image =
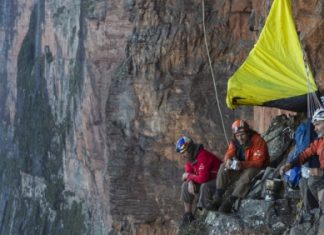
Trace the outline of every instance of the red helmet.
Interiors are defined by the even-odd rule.
[[[237,120],[233,122],[232,126],[232,130],[233,134],[235,134],[239,132],[240,131],[248,131],[250,129],[248,123],[243,120]]]

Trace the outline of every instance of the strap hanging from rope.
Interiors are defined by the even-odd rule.
[[[205,9],[204,0],[202,0],[202,9],[203,23],[204,39],[207,53],[210,69],[213,81],[214,88],[215,92],[215,96],[217,105],[221,120],[223,130],[226,141],[229,146],[229,141],[227,136],[225,127],[223,117],[222,111],[220,107],[220,104],[218,96],[218,92],[216,83],[213,69],[210,56],[208,44],[207,39],[205,23]]]

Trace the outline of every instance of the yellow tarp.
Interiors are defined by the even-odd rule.
[[[228,81],[227,96],[226,102],[228,107],[233,109],[239,105],[264,105],[264,103],[275,100],[288,99],[298,96],[304,95],[308,93],[307,78],[302,50],[295,27],[292,15],[291,0],[275,0],[270,11],[264,27],[257,42],[244,63]],[[308,74],[313,92],[318,91],[311,73]],[[284,109],[286,107],[279,107]]]

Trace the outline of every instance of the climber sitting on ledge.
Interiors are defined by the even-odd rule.
[[[269,157],[267,145],[263,138],[255,131],[251,129],[247,123],[243,120],[236,120],[232,125],[233,139],[230,144],[224,158],[224,162],[221,166],[216,181],[216,192],[213,198],[213,204],[220,212],[227,213],[231,212],[232,207],[237,198],[244,198],[249,191],[251,180],[259,173],[261,169],[267,166],[269,162]],[[226,200],[222,200],[225,190],[236,181],[236,183],[232,193]]]
[[[215,191],[215,179],[217,175],[218,170],[220,166],[221,162],[218,157],[204,149],[203,145],[194,143],[192,139],[187,136],[182,136],[177,142],[176,147],[176,151],[182,155],[186,159],[185,168],[185,173],[183,173],[182,178],[183,182],[181,190],[181,199],[184,203],[185,213],[183,217],[182,226],[183,227],[187,225],[193,221],[194,217],[192,211],[192,206],[195,198],[198,197],[197,208],[204,208],[208,210],[211,209],[208,202]]]
[[[314,126],[314,129],[318,136],[318,138],[311,143],[309,147],[299,154],[297,158],[291,162],[284,165],[280,168],[280,174],[283,175],[287,171],[295,166],[300,165],[307,161],[314,155],[318,155],[320,164],[320,169],[317,171],[312,171],[316,174],[310,175],[308,182],[308,187],[311,193],[317,200],[320,207],[324,209],[324,109],[321,108],[316,110],[312,118],[312,122]]]

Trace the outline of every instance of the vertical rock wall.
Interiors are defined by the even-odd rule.
[[[105,107],[112,75],[125,56],[126,41],[133,25],[128,19],[126,2],[89,1],[77,0],[69,1],[59,0],[18,1],[0,0],[1,17],[0,21],[1,105],[1,163],[0,204],[1,234],[106,234],[112,229],[112,219],[110,215],[109,193],[107,181],[107,162],[105,124]]]
[[[182,206],[178,198],[182,163],[174,152],[174,144],[181,133],[187,133],[210,150],[222,156],[226,145],[205,46],[201,1],[195,0],[110,0],[0,0],[0,160],[0,234],[145,234],[174,234],[177,228],[176,223],[182,212]],[[205,1],[206,35],[227,135],[232,119],[242,117],[254,123],[253,109],[244,107],[232,112],[225,107],[226,83],[228,78],[244,60],[261,30],[271,5],[271,0],[240,0],[236,1]],[[296,21],[317,81],[322,85],[323,51],[323,1],[300,1],[294,1]]]

